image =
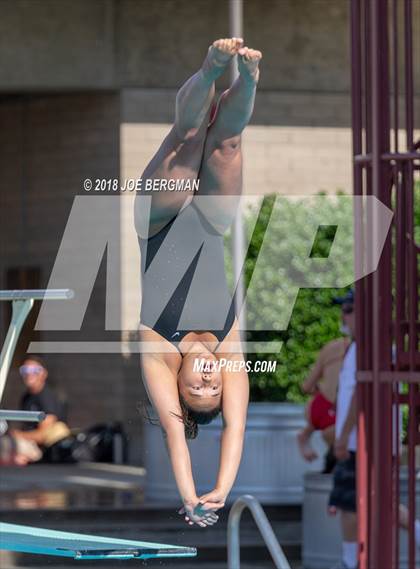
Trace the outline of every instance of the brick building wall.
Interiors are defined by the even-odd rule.
[[[3,98],[0,103],[0,169],[2,173],[0,193],[0,233],[1,253],[0,288],[6,288],[9,271],[15,267],[39,269],[39,287],[46,287],[75,195],[84,193],[81,185],[84,178],[118,178],[120,165],[119,140],[119,94],[92,94],[42,95]],[[133,373],[128,362],[122,360],[121,355],[72,354],[52,354],[45,357],[50,371],[51,381],[59,392],[65,394],[68,400],[69,420],[72,426],[85,427],[99,421],[128,420],[127,410],[137,419],[137,412],[125,404],[125,391],[127,382],[134,382],[130,393],[142,394],[138,370]],[[72,333],[71,339],[107,339],[104,326],[105,272],[103,262],[80,333]],[[3,405],[10,408],[17,407],[22,388],[15,366],[12,370],[6,388]],[[50,339],[49,333],[36,333],[26,330],[18,349],[18,356],[24,352],[31,339]],[[3,339],[10,310],[2,303],[0,319]],[[54,335],[59,339],[67,339],[63,332]],[[138,430],[138,423],[132,429]]]

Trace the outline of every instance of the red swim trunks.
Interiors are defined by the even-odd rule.
[[[317,393],[312,400],[310,406],[310,419],[313,426],[316,430],[323,430],[335,424],[335,405],[327,399],[320,393]]]

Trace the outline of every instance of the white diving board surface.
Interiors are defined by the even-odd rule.
[[[81,560],[120,559],[139,559],[181,557],[194,557],[198,554],[196,548],[155,543],[127,540],[58,531],[27,526],[4,523],[0,523],[0,549],[4,550],[36,554],[68,557]]]

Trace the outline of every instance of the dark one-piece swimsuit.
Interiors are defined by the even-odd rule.
[[[231,329],[235,318],[234,302],[226,281],[223,236],[214,229],[195,205],[193,201],[186,207],[155,235],[147,239],[139,238],[142,268],[141,272],[142,282],[141,323],[154,330],[167,340],[176,345],[190,332],[211,332],[221,343]]]

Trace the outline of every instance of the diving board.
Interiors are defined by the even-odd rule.
[[[159,543],[135,541],[59,531],[5,523],[0,523],[0,549],[11,551],[73,558],[77,560],[132,559],[168,558],[173,557],[194,557],[198,554],[196,548],[190,547],[168,545]]]
[[[98,560],[117,559],[122,560],[179,557],[194,557],[198,554],[196,548],[141,541],[135,541],[52,530],[34,527],[4,523],[0,523],[0,550],[4,550],[24,553],[57,556],[71,558],[78,560]],[[0,291],[0,301],[12,301],[12,317],[7,335],[0,354],[0,403],[15,349],[22,327],[33,305],[35,300],[64,300],[72,298],[75,294],[69,289],[52,289],[48,290],[18,290]],[[0,419],[38,422],[44,420],[45,414],[41,412],[31,412],[16,410],[0,410]]]

